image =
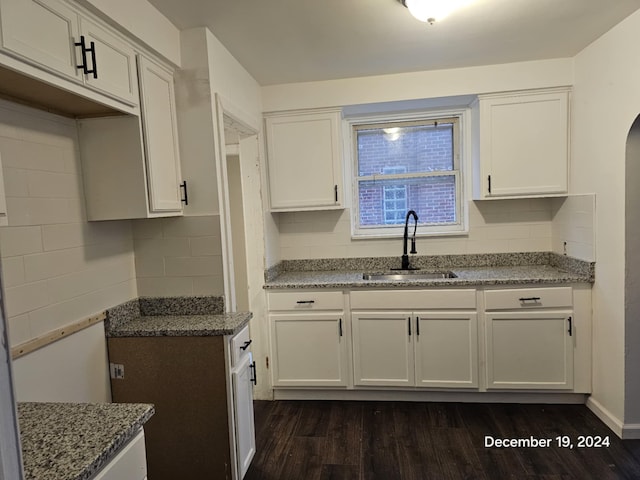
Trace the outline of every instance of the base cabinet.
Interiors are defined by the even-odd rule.
[[[146,480],[147,476],[147,470],[145,450],[145,440],[144,431],[140,430],[130,442],[124,446],[110,462],[94,476],[90,480]]]
[[[572,319],[571,312],[561,311],[557,312],[526,312],[492,313],[486,315],[487,389],[562,389],[569,390],[573,388],[573,341],[571,325]]]
[[[273,369],[273,386],[304,386],[347,387],[347,344],[342,313],[321,312],[311,313],[270,314]]]
[[[467,312],[406,312],[352,312],[354,381],[355,386],[377,386],[463,388],[478,388],[477,341],[477,314]]]
[[[174,480],[179,478],[240,480],[246,471],[255,451],[251,381],[255,371],[247,347],[238,355],[232,354],[234,345],[239,342],[232,341],[245,330],[232,337],[213,336],[207,337],[128,337],[108,339],[109,362],[123,366],[124,376],[110,379],[113,402],[154,404],[156,413],[145,425],[147,452],[148,477],[155,480]]]

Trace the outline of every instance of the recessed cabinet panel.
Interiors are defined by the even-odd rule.
[[[270,205],[272,211],[286,211],[342,208],[342,187],[341,142],[340,127],[341,113],[337,111],[309,112],[305,111],[288,114],[276,114],[266,117],[266,132],[267,140]]]
[[[83,18],[81,22],[81,31],[87,45],[94,41],[95,49],[95,58],[90,52],[87,56],[87,61],[97,69],[96,77],[91,73],[85,75],[85,80],[88,85],[106,94],[127,102],[132,105],[138,105],[138,92],[135,55],[133,48],[110,33],[105,29],[90,21]]]
[[[232,376],[232,380],[236,445],[236,454],[238,478],[242,479],[248,469],[256,451],[254,418],[253,399],[253,387],[251,379],[251,371],[250,358],[247,354]]]
[[[347,351],[346,328],[342,315],[327,313],[302,313],[294,314],[270,315],[273,367],[273,386],[346,386],[346,355]]]
[[[488,389],[571,389],[573,385],[573,331],[571,327],[570,312],[508,312],[486,314],[487,385]]]
[[[414,386],[414,363],[413,342],[411,334],[411,312],[394,312],[384,313],[352,313],[354,377],[354,384],[362,386]]]
[[[139,56],[138,60],[140,80],[140,87],[145,151],[147,162],[147,175],[149,187],[150,212],[182,212],[182,205],[179,186],[181,181],[173,75],[168,71],[146,58]]]
[[[560,195],[568,193],[569,125],[569,91],[565,89],[524,91],[480,96],[476,107],[479,111],[475,152],[476,171],[474,199]]]
[[[416,385],[427,387],[474,388],[478,387],[477,315],[466,313],[421,313],[416,316],[417,325],[415,340],[416,364]]]
[[[23,57],[28,61],[53,72],[81,80],[80,74],[76,66],[76,58],[74,41],[79,38],[78,25],[78,14],[68,6],[55,0],[0,0],[2,47]]]

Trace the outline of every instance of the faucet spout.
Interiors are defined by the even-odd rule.
[[[418,217],[414,210],[409,210],[406,215],[403,239],[403,246],[402,263],[401,270],[408,270],[412,267],[410,267],[408,252],[408,226],[410,217],[413,217],[414,221],[414,231],[411,240],[411,249],[410,254],[417,254],[416,245],[416,233],[417,229]]]

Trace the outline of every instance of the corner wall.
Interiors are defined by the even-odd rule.
[[[640,400],[637,388],[627,388],[638,384],[637,365],[631,365],[629,353],[640,344],[640,339],[627,334],[625,322],[634,322],[638,319],[625,318],[625,250],[636,246],[625,244],[625,167],[627,135],[640,109],[640,52],[636,47],[640,38],[640,12],[636,12],[575,56],[575,80],[573,92],[572,127],[572,158],[571,181],[574,193],[596,193],[598,205],[595,224],[596,236],[596,271],[593,289],[593,392],[588,405],[618,433],[622,433],[624,423],[640,423]]]

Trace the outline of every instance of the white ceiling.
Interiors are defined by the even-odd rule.
[[[640,8],[640,0],[478,0],[470,6],[433,25],[419,22],[396,0],[148,0],[180,29],[206,25],[232,54],[262,86],[275,84],[492,64],[573,56],[631,13]]]

